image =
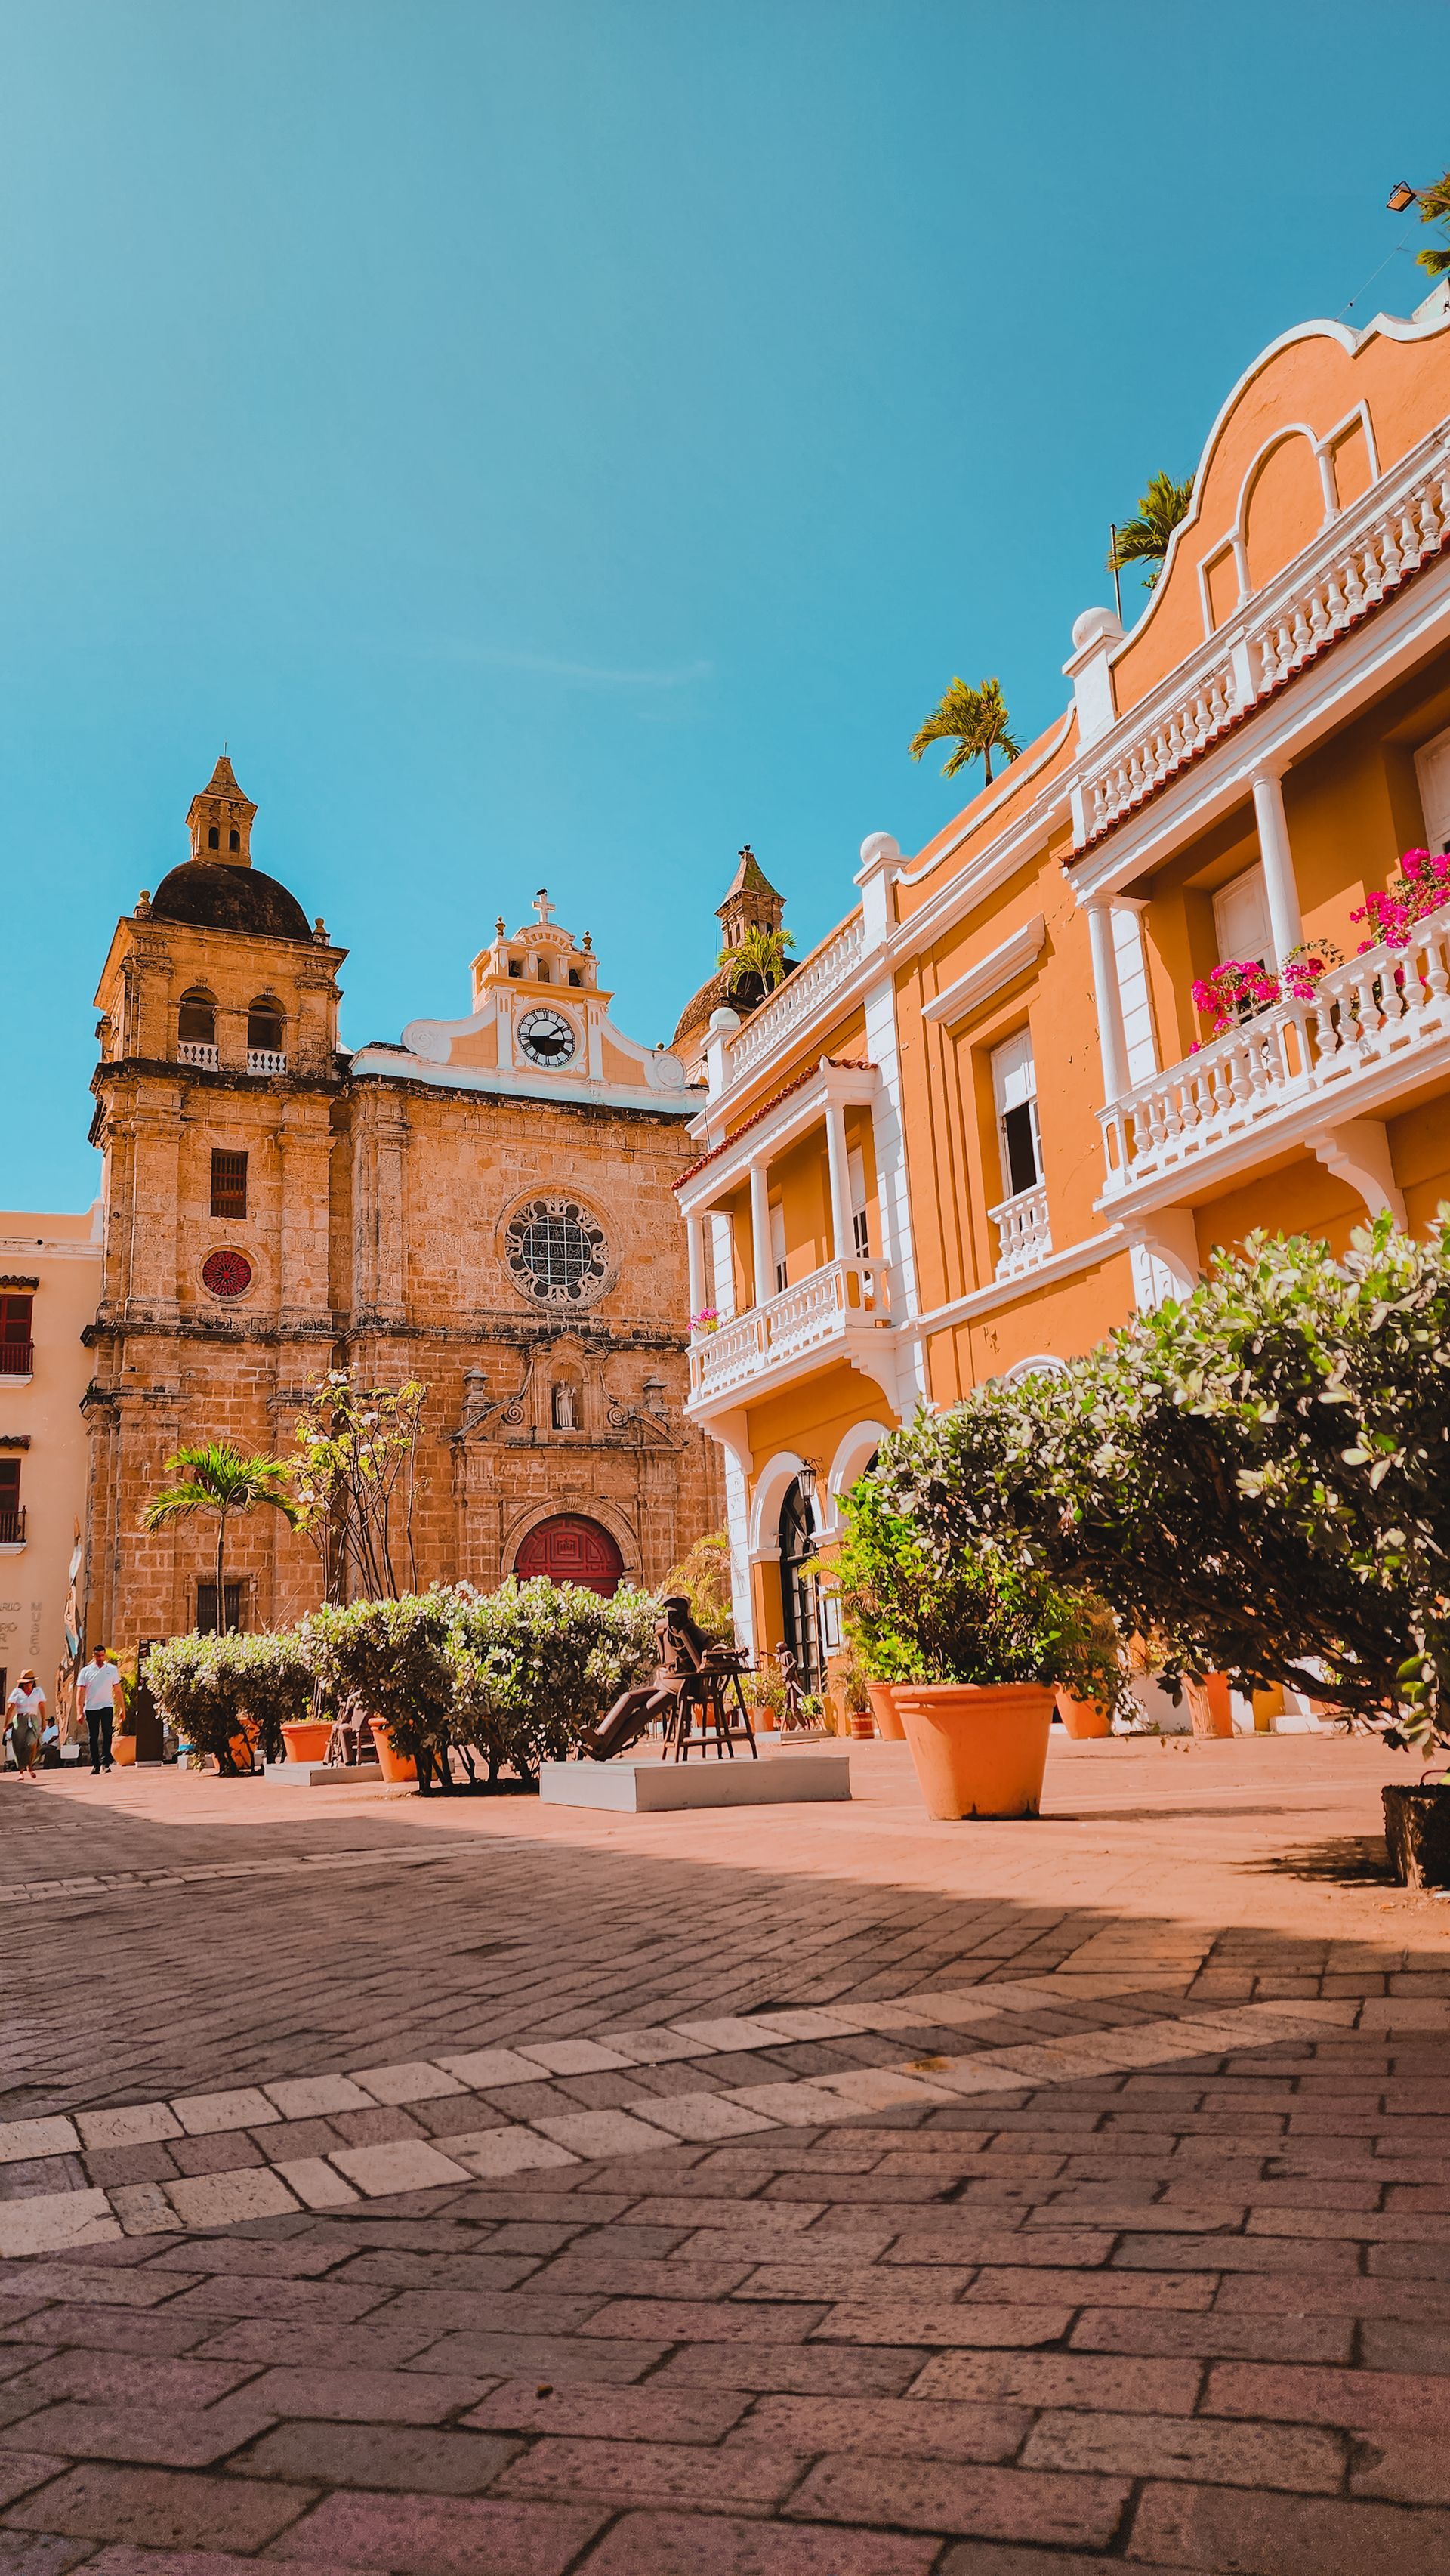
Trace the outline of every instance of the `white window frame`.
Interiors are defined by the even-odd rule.
[[[782,1293],[788,1284],[788,1258],[783,1203],[777,1199],[769,1206],[769,1223],[770,1255],[776,1293]]]
[[[1216,949],[1219,964],[1256,957],[1272,970],[1275,962],[1275,950],[1262,862],[1255,863],[1213,894]],[[1259,945],[1230,941],[1224,926],[1231,900],[1243,898],[1252,889],[1257,895],[1262,915],[1263,935]]]
[[[1004,1203],[1042,1185],[1044,1172],[1033,1043],[1030,1027],[1020,1031],[992,1051],[990,1061],[997,1118],[999,1150]],[[1032,1182],[1013,1187],[1006,1123],[1010,1111],[1026,1106],[1030,1114],[1030,1131],[1036,1169]]]
[[[1426,743],[1414,756],[1427,845],[1435,853],[1450,849],[1450,728]]]

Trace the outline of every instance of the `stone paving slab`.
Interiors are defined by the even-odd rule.
[[[268,1791],[270,1866],[229,1868],[221,1789],[170,1778],[25,1799],[10,1865],[52,1885],[87,1872],[107,1929],[109,2018],[84,1984],[6,2033],[0,2272],[0,2576],[235,2576],[255,2565],[389,2576],[1087,2576],[1090,2569],[1347,2576],[1380,2558],[1413,2576],[1450,2568],[1450,2488],[1442,2432],[1450,2386],[1450,1909],[1408,1900],[1374,1877],[1377,1782],[1360,1745],[1210,1747],[1054,1766],[1069,1852],[1039,1829],[923,1828],[892,1747],[870,1753],[852,1810],[813,1809],[798,1854],[741,1851],[728,1818],[646,1824],[649,1848],[470,1806],[426,1870],[388,1849],[418,1836],[418,1801],[381,1801],[372,1851],[319,1881],[304,1864],[358,1838],[358,1814],[286,1820],[297,1791]],[[155,1868],[158,1837],[199,1848],[186,1873]],[[425,1973],[398,1973],[415,1929]]]

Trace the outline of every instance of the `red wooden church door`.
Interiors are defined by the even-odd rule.
[[[515,1559],[515,1572],[521,1579],[542,1576],[559,1583],[581,1584],[606,1597],[614,1593],[624,1573],[623,1559],[615,1542],[603,1526],[581,1515],[565,1514],[548,1519],[526,1534]]]

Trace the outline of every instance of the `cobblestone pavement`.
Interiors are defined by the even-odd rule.
[[[898,1747],[857,1751],[852,1806],[642,1818],[153,1774],[0,1783],[0,1899],[9,1999],[0,2064],[0,2243],[25,2248],[0,2266],[0,2576],[237,2576],[243,2566],[475,2576],[1080,2576],[1101,2567],[1348,2576],[1383,2556],[1403,2576],[1449,2569],[1450,1908],[1390,1888],[1378,1839],[1378,1783],[1410,1767],[1364,1743],[1270,1738],[1226,1745],[1059,1746],[1041,1821],[996,1827],[928,1823]]]

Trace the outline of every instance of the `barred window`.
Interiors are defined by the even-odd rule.
[[[550,1197],[533,1200],[515,1214],[506,1232],[505,1259],[520,1288],[543,1304],[578,1304],[587,1302],[602,1290],[608,1270],[607,1246],[602,1227],[587,1209],[571,1199]]]
[[[236,1220],[247,1216],[247,1186],[248,1156],[246,1152],[213,1150],[211,1157],[211,1186],[210,1213],[214,1217]]]

